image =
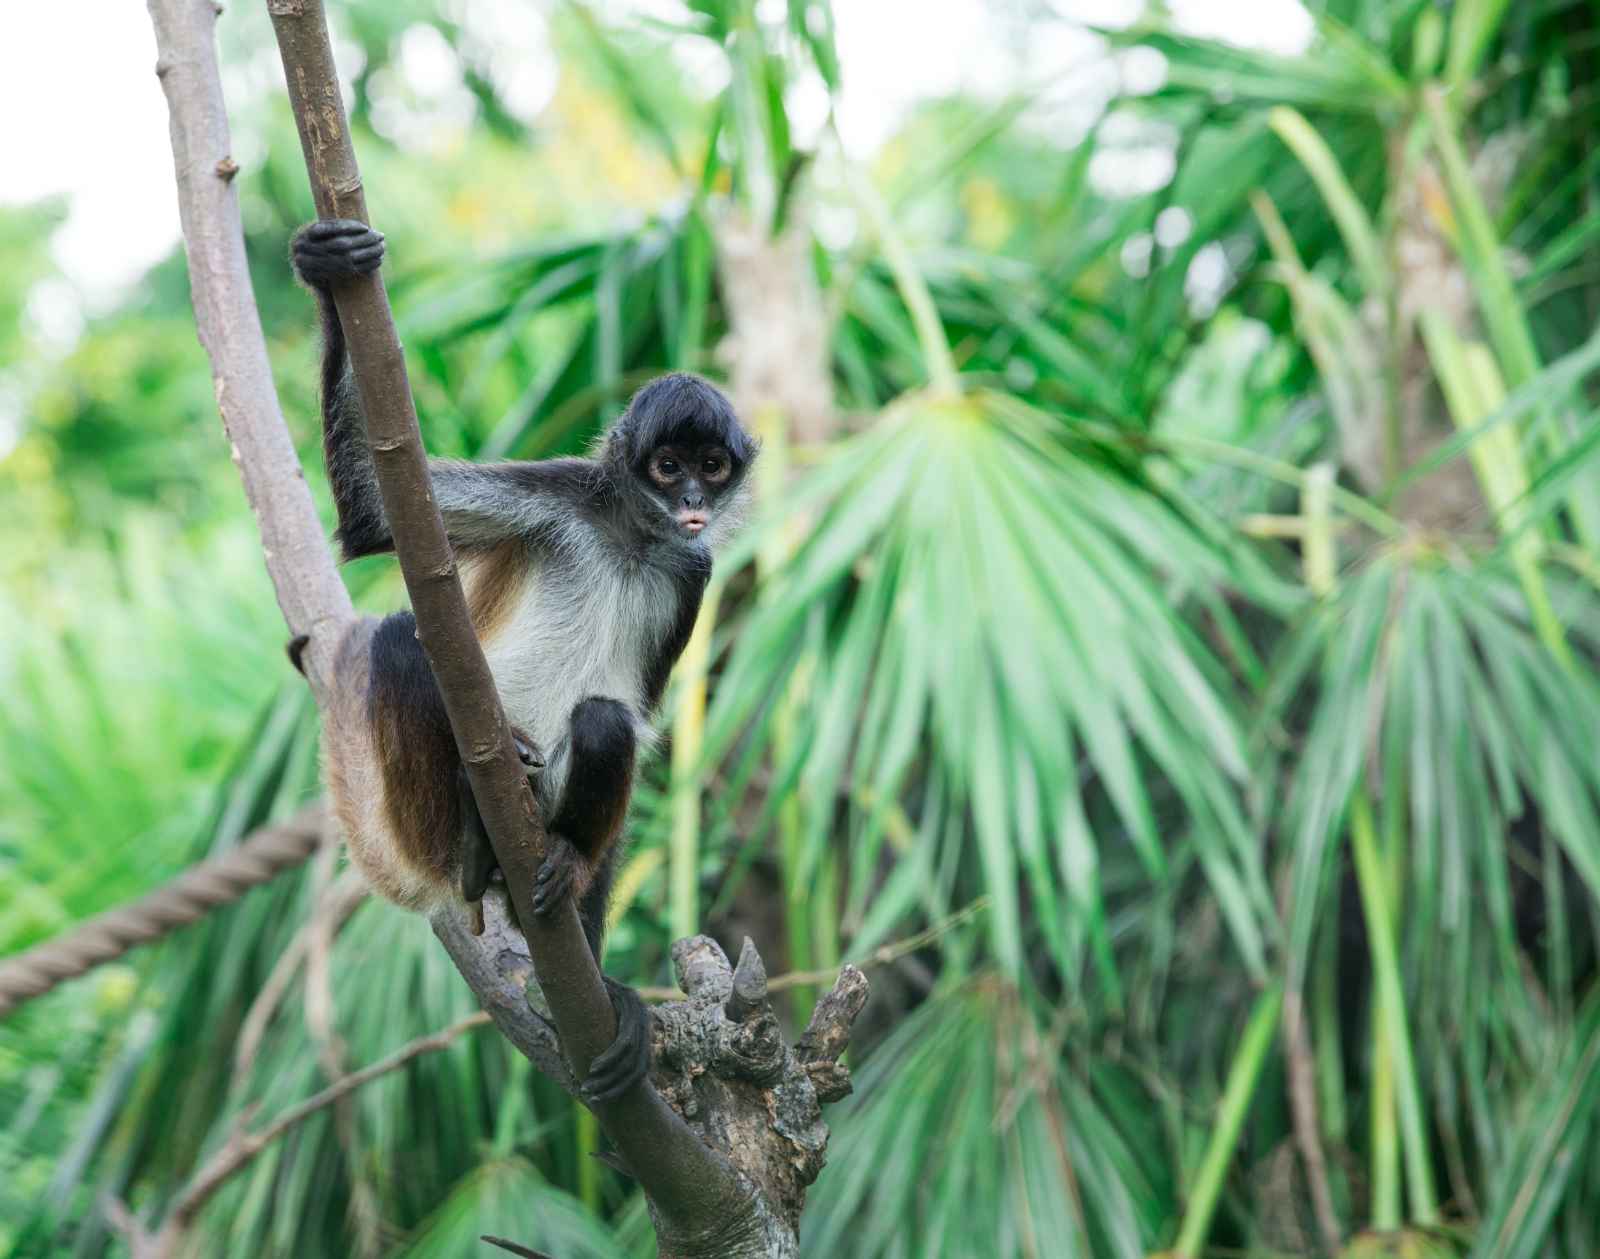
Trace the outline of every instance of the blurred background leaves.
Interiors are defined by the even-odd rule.
[[[719,597],[662,710],[674,744],[640,785],[607,969],[638,984],[666,982],[673,933],[753,934],[774,969],[823,969],[933,928],[874,975],[851,1101],[832,1110],[833,1157],[808,1206],[806,1253],[854,1256],[1451,1255],[1582,1258],[1600,1250],[1595,979],[1600,942],[1600,625],[1595,393],[1600,167],[1592,141],[1600,30],[1592,5],[1283,0],[1299,38],[1271,49],[1211,31],[1203,4],[1105,12],[1018,0],[981,11],[1013,58],[1007,90],[930,89],[866,142],[846,107],[851,69],[826,0],[524,7],[354,0],[336,12],[358,137],[428,443],[439,454],[527,458],[580,450],[651,373],[682,366],[725,378],[767,444],[752,525],[719,569]],[[48,244],[67,211],[54,201],[0,209],[0,752],[0,951],[12,953],[140,892],[316,794],[314,714],[280,654],[282,631],[223,442],[176,251],[114,300],[64,317]],[[470,1010],[470,997],[421,923],[374,901],[334,915],[340,876],[320,860],[166,942],[64,987],[0,1024],[0,1254],[120,1254],[103,1212],[109,1194],[154,1219],[250,1106],[269,1115]],[[566,1257],[652,1254],[642,1200],[593,1154],[595,1128],[491,1032],[472,1031],[301,1125],[232,1181],[201,1218],[203,1253],[470,1255],[491,1232]],[[281,259],[310,206],[263,16],[241,5],[221,23],[252,268],[289,420],[323,502],[309,310]],[[365,606],[392,607],[400,592],[387,562],[347,569]]]

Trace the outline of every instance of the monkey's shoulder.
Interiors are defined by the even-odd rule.
[[[510,493],[551,500],[573,508],[578,508],[603,503],[614,493],[607,470],[595,460],[570,456],[530,461],[512,461],[490,465],[504,489]]]

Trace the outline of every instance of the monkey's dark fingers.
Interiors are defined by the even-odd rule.
[[[321,264],[333,267],[355,268],[364,265],[369,269],[382,262],[386,245],[381,237],[372,234],[358,237],[348,237],[332,242],[320,244],[307,242],[296,244],[293,254],[294,261],[303,266]]]
[[[572,894],[582,859],[570,842],[563,837],[552,834],[549,838],[550,847],[546,858],[535,877],[532,907],[535,914],[543,917],[555,912]]]
[[[386,239],[382,234],[370,229],[363,228],[360,232],[327,239],[313,239],[302,236],[296,237],[291,247],[296,256],[315,257],[332,257],[347,256],[356,251],[375,248],[381,251]]]
[[[321,224],[313,224],[295,237],[291,249],[291,260],[297,274],[303,282],[318,287],[326,287],[339,280],[371,273],[382,264],[385,248],[383,235],[363,225],[353,223],[354,231],[341,229],[340,234],[316,236],[310,233]],[[335,224],[346,225],[350,222],[338,220]]]
[[[359,262],[353,265],[343,260],[316,260],[296,259],[296,272],[301,281],[314,287],[325,288],[341,280],[367,275],[376,270],[381,260]]]
[[[351,270],[359,274],[368,274],[380,268],[384,255],[384,248],[381,242],[374,246],[352,251],[344,256]]]
[[[582,1096],[589,1102],[602,1103],[618,1098],[648,1073],[651,1061],[650,1016],[645,1004],[635,990],[606,976],[604,980],[617,1020],[617,1033],[613,1041],[592,1063],[581,1088]]]
[[[350,219],[320,219],[305,225],[297,234],[297,238],[316,241],[323,241],[342,236],[352,236],[372,233],[381,237],[381,233],[377,233],[368,225],[359,221]]]

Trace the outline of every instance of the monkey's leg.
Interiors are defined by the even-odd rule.
[[[536,912],[549,913],[574,891],[581,896],[580,915],[588,943],[598,963],[619,838],[628,805],[635,755],[634,717],[628,707],[613,699],[587,698],[574,707],[571,719],[571,759],[563,797],[550,832],[551,849],[539,874],[534,905]],[[617,1034],[611,1045],[594,1060],[582,1086],[583,1096],[591,1102],[604,1102],[623,1094],[648,1072],[652,1055],[648,1009],[634,990],[603,975],[617,1020]]]
[[[536,878],[533,908],[541,916],[554,912],[572,895],[585,895],[597,877],[621,831],[631,790],[635,745],[633,715],[627,706],[616,700],[591,697],[578,702],[570,717],[569,767],[561,801],[549,826],[549,852]]]

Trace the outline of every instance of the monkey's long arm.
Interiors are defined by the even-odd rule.
[[[346,559],[392,550],[392,536],[384,513],[366,434],[366,422],[330,287],[342,278],[369,273],[382,263],[383,236],[364,225],[345,220],[324,220],[310,224],[295,237],[292,258],[297,275],[317,296],[324,345],[321,376],[325,460],[338,514],[338,537]],[[487,547],[516,536],[530,536],[560,520],[575,479],[594,475],[589,466],[575,460],[479,465],[456,460],[430,459],[429,464],[435,496],[452,544],[461,547]]]

